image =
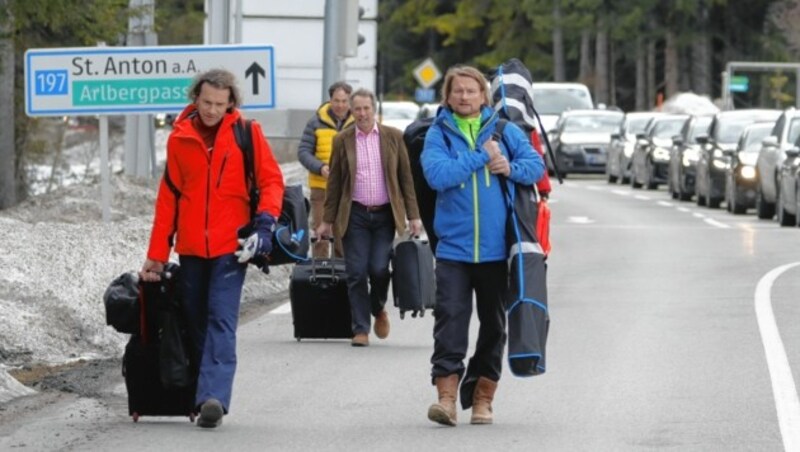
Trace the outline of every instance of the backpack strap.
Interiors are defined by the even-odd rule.
[[[173,232],[168,239],[168,243],[171,248],[174,244],[174,234],[178,228],[179,200],[181,196],[181,192],[174,183],[171,178],[169,174],[168,168],[165,163],[164,175],[163,177],[166,184],[169,189],[175,197],[175,211],[173,221]]]
[[[250,215],[251,219],[255,216],[260,199],[260,193],[255,179],[254,162],[254,155],[252,135],[252,120],[239,119],[233,126],[234,137],[238,146],[242,152],[243,156],[245,171],[245,185],[248,189],[250,201]]]
[[[508,122],[509,121],[503,118],[499,118],[496,123],[495,130],[492,135],[493,139],[501,141],[510,156],[511,148],[506,139],[504,132]],[[500,187],[506,200],[507,206],[510,211],[513,211],[513,200],[509,191],[507,184],[508,179],[502,175],[497,175],[500,182]]]

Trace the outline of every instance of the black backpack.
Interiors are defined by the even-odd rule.
[[[425,137],[428,130],[435,120],[435,116],[416,120],[405,128],[403,137],[408,153],[416,197],[422,223],[428,236],[429,242],[431,249],[435,251],[438,240],[434,232],[433,226],[436,198],[436,193],[427,183],[424,177],[420,161],[420,157],[424,147]]]
[[[250,262],[263,270],[268,271],[267,265],[276,265],[294,263],[307,259],[307,255],[310,247],[309,226],[308,220],[310,204],[303,194],[302,185],[285,186],[281,213],[274,230],[272,250],[265,263],[262,258],[254,257]],[[260,199],[260,193],[255,179],[252,134],[252,120],[239,120],[234,125],[234,136],[238,145],[243,153],[245,169],[245,182],[248,188],[250,197],[250,214],[251,220],[255,215]],[[239,231],[239,237],[244,238],[252,234],[252,222]]]

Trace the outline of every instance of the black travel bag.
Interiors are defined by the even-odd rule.
[[[413,317],[424,316],[425,309],[433,309],[435,302],[435,293],[434,256],[428,242],[417,238],[411,238],[398,242],[395,247],[392,258],[392,289],[395,306],[399,309],[401,319],[405,318],[405,313],[410,311]]]
[[[290,279],[289,292],[294,330],[294,336],[298,341],[304,338],[352,338],[352,320],[347,285],[344,259],[332,257],[334,247],[330,245],[331,255],[328,259],[311,258],[297,263],[294,267]],[[311,238],[312,247],[317,238]]]
[[[192,351],[186,324],[186,319],[178,291],[179,265],[170,263],[162,274],[162,280],[158,282],[140,282],[139,308],[140,312],[139,332],[131,337],[124,351],[122,370],[128,394],[129,414],[136,423],[141,416],[188,416],[193,423],[196,411],[194,404],[197,380],[197,370],[191,359]]]

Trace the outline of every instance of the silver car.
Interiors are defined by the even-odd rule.
[[[619,111],[601,110],[570,110],[562,113],[557,122],[554,130],[549,133],[556,160],[558,170],[563,177],[570,173],[604,173],[607,159],[607,151],[611,134],[618,131],[624,117],[623,113]],[[548,161],[552,168],[553,163]]]
[[[800,111],[790,107],[782,113],[775,123],[770,135],[763,140],[756,164],[757,178],[758,182],[756,188],[756,208],[758,219],[770,219],[776,214],[776,203],[778,196],[778,179],[779,169],[786,157],[785,151],[793,146],[800,135]]]
[[[612,134],[609,146],[606,168],[607,179],[609,183],[620,182],[626,185],[630,180],[630,165],[635,145],[637,134],[643,133],[648,122],[653,117],[663,113],[658,112],[631,112],[627,113],[619,131]]]

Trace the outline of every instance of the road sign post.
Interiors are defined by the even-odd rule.
[[[216,46],[107,47],[81,48],[29,49],[25,54],[25,105],[28,116],[46,116],[180,112],[188,102],[187,91],[195,75],[208,69],[223,68],[232,71],[239,81],[243,110],[271,109],[275,107],[274,64],[274,50],[272,46],[244,45],[220,45]]]
[[[275,108],[274,65],[274,51],[272,46],[219,45],[213,46],[114,47],[31,49],[25,52],[25,108],[28,116],[100,115],[100,130],[102,217],[105,223],[110,219],[110,196],[108,164],[108,121],[105,115],[166,112],[180,112],[188,103],[188,90],[196,74],[215,68],[225,68],[237,77],[242,98],[241,109],[248,110]]]

